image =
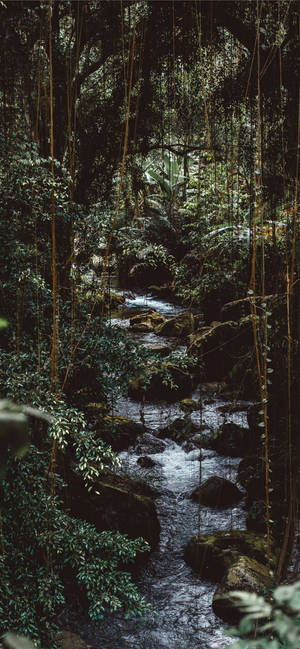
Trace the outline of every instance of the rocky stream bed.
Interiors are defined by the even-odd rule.
[[[84,613],[74,611],[63,621],[64,627],[76,632],[90,645],[96,649],[218,649],[226,647],[230,641],[223,635],[225,624],[212,610],[212,602],[217,583],[207,578],[207,571],[194,571],[200,556],[194,546],[187,546],[196,535],[215,535],[220,532],[246,530],[245,490],[237,481],[237,469],[241,458],[218,453],[211,448],[205,448],[205,437],[225,424],[233,423],[246,434],[248,401],[233,401],[231,396],[219,392],[217,383],[193,387],[188,396],[203,407],[188,414],[188,418],[192,425],[192,433],[188,441],[167,433],[166,428],[175,420],[184,417],[182,404],[178,401],[147,400],[143,403],[133,398],[120,398],[115,407],[116,414],[137,422],[142,422],[148,432],[136,438],[135,444],[120,452],[123,472],[135,478],[143,478],[158,492],[155,503],[160,525],[160,541],[147,561],[137,572],[136,579],[142,594],[153,604],[154,614],[140,621],[127,620],[120,614],[108,615],[98,627],[92,624]],[[184,312],[182,308],[164,300],[135,293],[129,293],[119,315],[112,321],[114,326],[128,328],[130,315],[153,309],[168,319]],[[196,493],[197,488],[214,475],[238,484],[232,505],[219,507],[200,504],[205,498]],[[167,336],[157,336],[150,330],[130,332],[141,345],[164,345],[174,347],[174,338]],[[254,535],[242,553],[251,555],[250,546],[256,543]],[[185,349],[184,340],[180,340],[176,350]],[[263,560],[260,549],[256,558]],[[218,580],[224,576],[224,569]]]

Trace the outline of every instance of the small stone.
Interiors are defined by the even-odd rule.
[[[153,459],[148,456],[142,456],[138,458],[137,463],[143,468],[153,468],[157,464]]]

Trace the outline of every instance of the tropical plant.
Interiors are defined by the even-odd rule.
[[[229,629],[227,635],[239,637],[228,649],[299,649],[300,645],[300,581],[293,584],[283,585],[276,588],[268,600],[254,593],[238,592],[230,593],[235,597],[237,606],[244,615],[241,620],[238,627]]]
[[[157,213],[163,216],[167,216],[171,223],[176,223],[175,213],[178,206],[178,198],[185,181],[185,177],[181,172],[181,159],[170,153],[164,156],[162,164],[156,167],[152,164],[145,170],[144,174],[145,182],[151,187],[158,187],[160,191],[148,194],[146,197],[146,205],[148,215]]]

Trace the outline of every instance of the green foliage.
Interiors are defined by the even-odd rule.
[[[151,186],[158,187],[161,192],[148,194],[146,200],[146,205],[150,214],[157,212],[162,216],[166,216],[172,223],[174,216],[174,212],[178,204],[179,193],[184,183],[184,177],[181,172],[182,161],[179,156],[177,159],[174,155],[170,154],[164,156],[162,165],[155,167],[153,165],[146,168],[144,175],[146,183]]]
[[[19,406],[7,400],[0,400],[0,484],[6,475],[8,455],[10,451],[16,458],[22,458],[28,450],[29,446],[29,416],[44,420],[50,422],[52,421],[50,417],[41,411],[31,407],[25,406]]]
[[[297,649],[300,645],[300,581],[293,584],[279,586],[274,591],[269,601],[253,593],[237,592],[230,594],[235,597],[238,608],[245,614],[239,625],[236,629],[229,629],[228,634],[242,638],[230,645],[230,649],[273,649],[279,649],[283,646],[287,649]]]
[[[103,532],[99,534],[92,525],[71,517],[65,507],[65,491],[68,487],[58,471],[49,471],[51,448],[55,439],[58,452],[63,455],[68,465],[71,457],[73,469],[80,474],[89,490],[93,488],[103,469],[117,463],[117,458],[109,446],[103,443],[95,433],[87,428],[83,413],[69,406],[61,395],[51,394],[47,389],[48,378],[30,366],[30,354],[3,353],[0,371],[5,393],[25,401],[30,400],[34,406],[42,406],[47,413],[45,417],[34,407],[5,405],[5,432],[9,431],[11,447],[16,415],[23,416],[17,431],[24,427],[27,441],[28,417],[33,422],[30,427],[31,444],[25,458],[5,453],[6,474],[3,483],[1,501],[3,508],[2,523],[3,529],[2,546],[3,550],[0,556],[0,582],[6,585],[1,597],[0,614],[3,629],[24,633],[45,646],[53,642],[57,627],[55,618],[71,593],[87,600],[91,617],[96,621],[101,620],[106,610],[124,609],[126,615],[141,615],[149,611],[148,604],[141,598],[128,573],[124,571],[124,564],[133,561],[137,552],[147,550],[148,546],[141,538],[133,541],[117,532]],[[12,374],[5,372],[9,362]],[[49,424],[46,430],[41,417]]]
[[[24,633],[48,647],[56,631],[56,616],[65,602],[69,592],[88,599],[90,616],[96,621],[100,621],[108,607],[113,611],[123,607],[129,615],[140,615],[149,609],[147,604],[138,594],[128,573],[124,572],[123,564],[133,560],[137,551],[147,549],[147,544],[141,539],[132,541],[117,532],[106,532],[98,533],[92,525],[72,518],[67,513],[59,496],[64,485],[59,475],[49,474],[49,455],[32,446],[25,461],[11,460],[3,491],[3,552],[0,558],[1,583],[6,585],[1,595],[0,611],[2,628]],[[55,483],[56,495],[50,493]]]

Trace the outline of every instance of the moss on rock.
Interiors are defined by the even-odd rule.
[[[186,313],[175,316],[166,321],[166,322],[156,329],[156,334],[162,336],[168,336],[173,337],[182,338],[186,337],[194,332],[195,326],[194,317],[192,313]]]
[[[144,433],[144,429],[143,425],[130,419],[120,416],[105,416],[103,420],[103,428],[100,432],[102,439],[110,444],[115,451],[119,451],[127,449],[129,446],[134,444],[138,436]]]
[[[264,564],[266,553],[266,544],[264,535],[248,531],[234,530],[230,531],[218,531],[213,534],[194,537],[186,546],[184,556],[187,563],[203,576],[213,580],[220,581],[225,575],[231,566],[241,555],[245,555],[258,561]],[[271,558],[272,566],[276,565],[276,548],[273,539],[271,542]]]
[[[199,428],[188,418],[177,418],[165,427],[160,430],[159,436],[162,438],[169,438],[177,442],[185,441],[191,437]]]
[[[237,623],[243,614],[236,607],[234,597],[229,594],[235,591],[240,591],[253,592],[259,595],[264,595],[271,584],[267,568],[263,564],[248,556],[240,556],[230,567],[227,573],[224,577],[220,585],[215,592],[213,599],[212,606],[214,611],[217,616],[230,623]]]
[[[140,332],[148,332],[156,331],[157,328],[163,325],[166,321],[164,317],[156,311],[151,309],[146,312],[136,315],[130,318],[130,330]]]

